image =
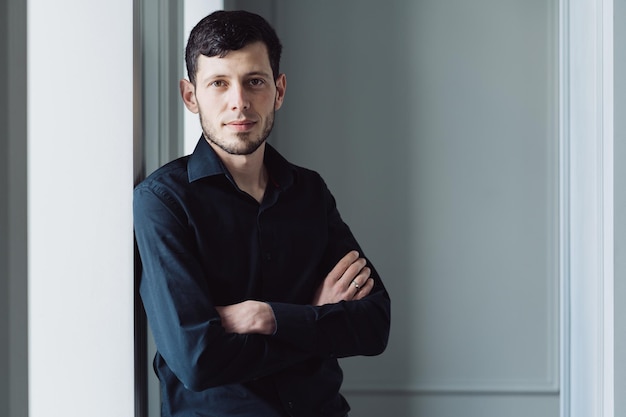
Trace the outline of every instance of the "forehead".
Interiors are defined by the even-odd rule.
[[[238,50],[230,51],[223,57],[216,56],[210,57],[203,55],[199,55],[197,65],[197,75],[202,78],[209,77],[213,75],[230,76],[234,76],[252,72],[271,74],[271,68],[267,48],[265,44],[259,41],[249,44]]]

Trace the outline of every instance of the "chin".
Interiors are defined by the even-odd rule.
[[[218,146],[226,152],[232,155],[250,155],[257,151],[261,147],[265,141],[264,140],[258,143],[241,143],[235,144],[228,146],[220,146],[218,143]]]
[[[207,141],[214,146],[231,155],[250,155],[257,151],[266,141],[268,135],[264,135],[261,137],[257,136],[253,136],[249,133],[242,133],[234,135],[230,135],[226,138],[219,138],[204,131],[204,136]]]

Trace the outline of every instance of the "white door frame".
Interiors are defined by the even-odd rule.
[[[613,184],[613,0],[560,0],[560,130],[561,152],[561,397],[561,417],[614,417],[614,378],[613,253],[614,249]]]

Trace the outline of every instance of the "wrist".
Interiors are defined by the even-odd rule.
[[[269,304],[265,302],[260,302],[260,310],[257,316],[259,319],[259,333],[266,335],[273,335],[276,331],[277,326],[275,316],[272,308]]]

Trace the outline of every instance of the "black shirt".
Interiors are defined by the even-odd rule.
[[[134,193],[134,226],[143,269],[140,291],[157,347],[155,370],[161,382],[163,416],[345,416],[350,408],[339,392],[343,375],[336,358],[359,355],[377,355],[386,348],[390,321],[390,303],[388,295],[375,269],[368,260],[376,286],[363,300],[316,306],[311,305],[315,291],[338,260],[352,250],[362,251],[348,227],[341,219],[333,197],[318,173],[288,163],[271,145],[266,145],[264,160],[270,179],[261,204],[239,189],[211,146],[201,137],[193,154],[166,164],[136,187]],[[272,307],[278,328],[273,336],[226,333],[214,306],[229,305],[251,299],[266,302]]]

